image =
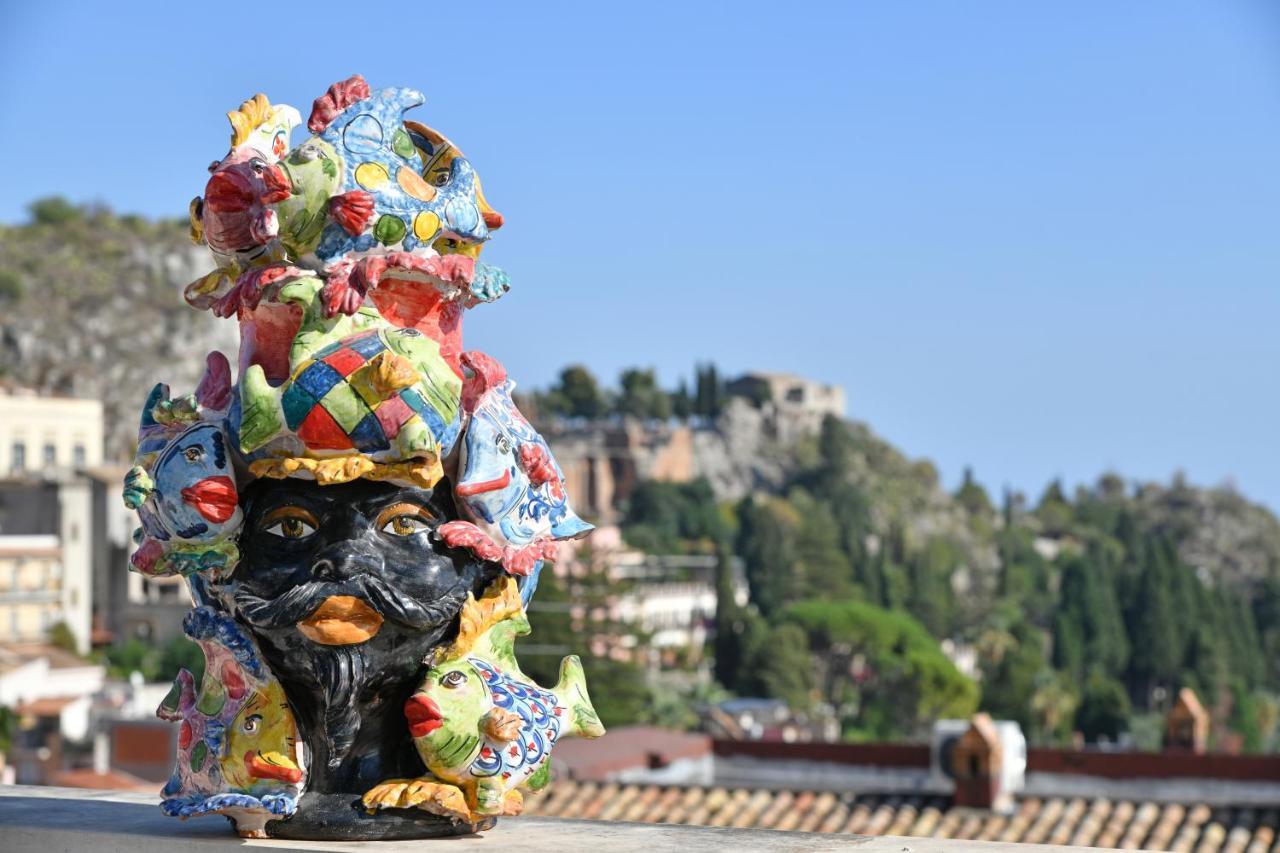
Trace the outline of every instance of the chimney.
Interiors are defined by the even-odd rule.
[[[1166,724],[1164,748],[1168,752],[1189,752],[1202,755],[1206,750],[1207,738],[1210,722],[1209,714],[1204,708],[1193,690],[1184,687],[1179,691],[1177,700],[1166,716]]]
[[[1010,792],[1003,789],[1004,750],[996,725],[988,714],[980,713],[974,716],[967,730],[956,742],[952,754],[952,766],[955,782],[954,802],[956,806],[988,810],[1004,810],[1011,806]]]
[[[98,774],[106,774],[110,769],[110,757],[111,747],[109,734],[105,731],[100,730],[94,733],[93,744],[93,771]]]

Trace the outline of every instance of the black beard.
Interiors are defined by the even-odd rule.
[[[307,651],[323,698],[323,725],[320,733],[326,742],[328,756],[327,763],[331,769],[336,769],[346,757],[356,740],[362,721],[359,699],[366,682],[366,657],[360,646],[329,646],[317,645]]]

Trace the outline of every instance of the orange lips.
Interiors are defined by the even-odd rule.
[[[259,779],[271,779],[295,784],[301,780],[303,774],[301,769],[295,766],[289,766],[272,762],[269,757],[259,752],[251,750],[245,753],[244,762],[247,771],[252,778]]]
[[[330,596],[309,616],[297,624],[298,629],[309,639],[317,643],[328,645],[345,645],[365,642],[377,634],[383,621],[382,617],[361,599],[351,596]]]

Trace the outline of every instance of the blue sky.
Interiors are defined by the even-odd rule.
[[[152,216],[180,216],[227,144],[225,111],[258,90],[302,110],[331,82],[358,71],[375,86],[412,85],[428,96],[417,117],[449,134],[475,163],[507,225],[485,253],[512,275],[513,292],[468,317],[467,345],[497,355],[524,386],[546,385],[566,362],[585,362],[607,380],[627,365],[652,365],[671,384],[698,360],[715,359],[728,373],[754,368],[793,371],[847,386],[851,412],[911,454],[932,457],[952,485],[967,464],[994,492],[1007,485],[1037,494],[1051,478],[1088,482],[1109,468],[1131,477],[1165,479],[1180,468],[1198,483],[1232,481],[1247,495],[1280,508],[1276,364],[1280,362],[1280,12],[1264,0],[1008,2],[517,4],[430,6],[320,3],[247,6],[194,4],[68,4],[51,0],[0,8],[0,221],[20,222],[31,199],[54,192]]]

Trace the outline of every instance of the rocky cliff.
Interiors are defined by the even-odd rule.
[[[46,393],[98,398],[105,404],[107,458],[122,462],[132,458],[140,406],[152,384],[167,381],[177,394],[192,391],[204,367],[204,354],[215,348],[234,355],[236,342],[235,326],[185,306],[181,288],[212,266],[207,250],[189,242],[185,223],[117,216],[104,209],[83,209],[62,205],[37,209],[32,222],[18,226],[0,226],[0,379]]]

